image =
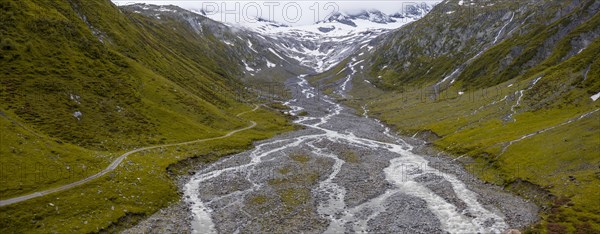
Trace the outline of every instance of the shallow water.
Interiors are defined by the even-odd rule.
[[[478,195],[454,175],[443,172],[429,166],[426,159],[412,152],[413,147],[378,121],[364,116],[355,115],[352,110],[337,103],[331,98],[321,94],[306,81],[302,75],[288,82],[289,87],[298,91],[293,93],[293,99],[286,103],[295,115],[304,110],[310,114],[295,121],[307,128],[257,143],[255,149],[223,159],[197,172],[185,186],[185,199],[190,204],[194,217],[192,227],[196,233],[233,232],[296,231],[335,233],[348,232],[358,232],[477,233],[499,233],[509,228],[503,216],[496,209],[490,210],[478,201]],[[300,198],[297,207],[290,207],[278,197],[283,188],[310,189],[310,198]],[[306,176],[311,173],[319,175],[317,183],[299,182],[284,179]],[[308,162],[299,163],[288,156],[302,153],[310,158]],[[266,203],[257,206],[254,202],[257,196],[268,198]],[[341,155],[353,154],[357,162],[347,162]],[[435,175],[439,179],[434,182],[422,179],[429,175]],[[274,184],[275,179],[286,180],[285,184]],[[282,173],[280,168],[294,168],[290,172]],[[445,191],[437,191],[430,189],[440,187]],[[440,186],[430,186],[436,182]]]

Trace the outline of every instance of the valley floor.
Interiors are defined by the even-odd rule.
[[[186,232],[192,230],[203,233],[220,232],[334,232],[425,232],[429,233],[502,232],[512,228],[523,228],[537,220],[537,209],[535,205],[505,192],[500,188],[482,183],[449,157],[430,157],[432,150],[421,141],[396,135],[378,121],[355,113],[309,85],[303,76],[291,79],[288,84],[294,96],[287,104],[295,115],[303,114],[294,122],[306,128],[257,143],[254,149],[222,159],[215,163],[198,168],[188,181],[179,183],[185,201],[172,206],[144,221],[129,231],[134,232],[154,231],[157,226],[164,231]]]
[[[530,227],[532,230],[577,231],[592,232],[600,230],[600,202],[597,198],[600,175],[600,104],[591,99],[580,101],[587,104],[533,109],[533,105],[538,103],[530,100],[546,77],[535,80],[512,80],[487,89],[474,90],[462,93],[452,87],[436,97],[430,87],[400,93],[382,92],[363,80],[358,79],[354,82],[353,99],[348,99],[345,103],[383,121],[402,134],[411,136],[430,142],[431,146],[449,153],[454,160],[463,164],[479,178],[487,182],[498,185],[540,206],[541,221]]]
[[[143,147],[124,154],[111,160],[112,164],[94,176],[85,178],[85,174],[74,175],[72,179],[83,177],[76,182],[50,189],[51,193],[45,193],[32,199],[19,199],[16,203],[0,207],[0,231],[5,233],[20,232],[38,233],[57,232],[79,232],[118,231],[170,205],[178,202],[180,197],[173,179],[188,173],[187,169],[193,165],[204,164],[216,161],[223,156],[240,152],[251,146],[252,141],[268,138],[280,133],[294,129],[284,118],[263,107],[242,111],[237,115],[249,122],[246,127],[228,132],[219,137],[155,146]],[[3,128],[15,127],[13,124],[2,124]]]

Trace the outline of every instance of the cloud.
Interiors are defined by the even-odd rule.
[[[348,1],[311,1],[307,0],[297,1],[208,1],[190,0],[186,1],[178,0],[173,1],[159,0],[111,0],[118,5],[126,5],[136,3],[144,3],[158,5],[175,5],[187,9],[199,10],[204,9],[209,10],[214,14],[211,18],[230,23],[236,23],[239,21],[244,21],[253,20],[257,17],[292,25],[310,24],[320,20],[326,19],[330,15],[335,12],[353,13],[361,10],[372,9],[376,9],[388,14],[399,12],[409,5],[419,4],[424,2],[432,4],[440,0],[414,0],[358,1],[354,0]]]

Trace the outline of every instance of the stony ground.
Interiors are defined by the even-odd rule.
[[[286,104],[293,108],[292,113],[308,112],[307,116],[300,117],[296,122],[306,128],[258,143],[254,150],[235,155],[199,169],[197,173],[189,178],[183,178],[180,187],[184,196],[183,201],[159,212],[128,231],[132,233],[147,232],[161,233],[168,232],[186,233],[195,230],[201,233],[261,232],[278,233],[300,232],[319,233],[365,232],[422,233],[469,232],[500,233],[512,228],[524,227],[537,219],[537,207],[505,192],[500,188],[485,184],[475,179],[458,163],[441,153],[429,148],[425,142],[415,139],[396,136],[376,120],[354,114],[353,110],[343,107],[330,98],[322,95],[308,85],[303,78],[291,79],[288,85],[295,90],[293,100]]]

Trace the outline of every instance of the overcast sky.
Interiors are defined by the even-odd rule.
[[[145,3],[159,5],[176,5],[186,9],[193,9],[197,10],[202,9],[212,12],[211,18],[216,19],[220,19],[228,23],[235,23],[235,21],[253,21],[258,15],[262,18],[276,21],[291,25],[295,25],[310,24],[328,17],[332,13],[338,11],[350,13],[365,9],[376,9],[388,14],[399,12],[408,5],[420,4],[424,2],[431,4],[441,0],[395,0],[377,1],[361,0],[333,1],[312,1],[308,0],[294,1],[215,1],[181,0],[111,0],[118,5],[126,5],[136,3]]]

